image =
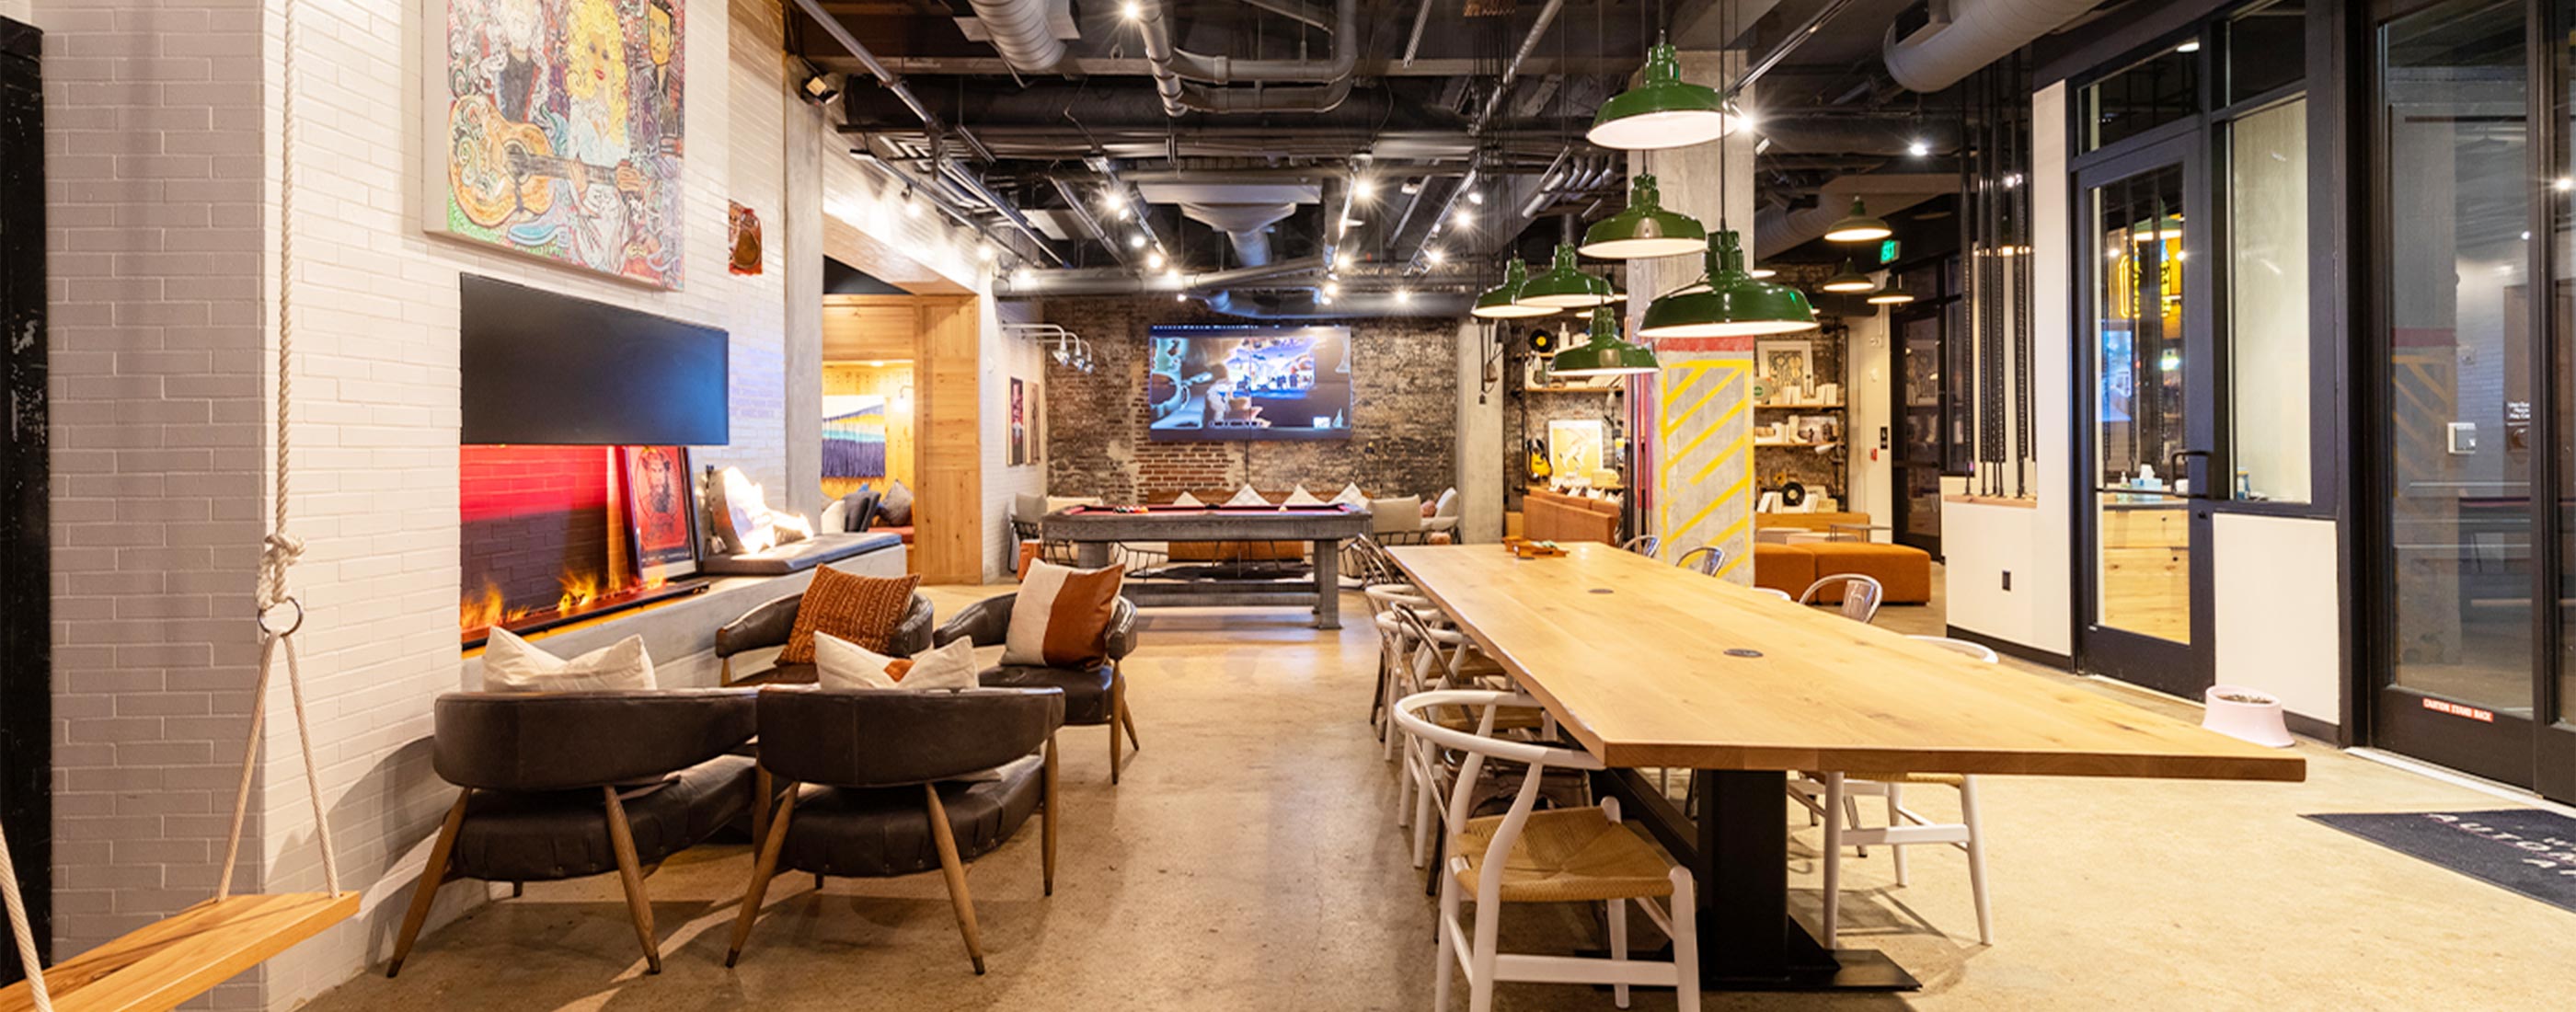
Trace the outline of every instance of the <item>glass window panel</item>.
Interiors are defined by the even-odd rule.
[[[2561,538],[2558,577],[2561,587],[2557,619],[2562,631],[2557,662],[2559,720],[2576,722],[2576,434],[2576,360],[2576,48],[2556,47],[2553,68],[2554,115],[2561,131],[2551,190],[2553,289],[2552,315],[2557,352],[2554,420],[2558,426],[2554,448],[2558,461],[2560,487],[2556,522]],[[2576,25],[2576,0],[2556,0],[2554,24],[2563,30]]]
[[[2310,366],[2306,104],[2302,98],[2235,119],[2228,127],[2229,278],[2230,448],[2235,472],[2228,493],[2239,500],[2310,501]]]
[[[2190,642],[2190,540],[2186,504],[2173,484],[2172,462],[2185,445],[2188,428],[2185,347],[2184,171],[2171,164],[2097,186],[2087,194],[2096,255],[2089,258],[2089,286],[2096,317],[2092,325],[2097,460],[2094,471],[2098,557],[2094,571],[2098,625],[2178,642]]]
[[[2226,24],[2225,104],[2244,101],[2299,81],[2303,77],[2305,44],[2305,6],[2303,0],[2284,0],[2241,13]]]
[[[2094,150],[2199,112],[2199,46],[2196,40],[2159,53],[2111,75],[2084,89],[2084,150]]]
[[[2452,0],[2394,19],[2381,29],[2383,200],[2395,241],[2377,279],[2387,304],[2386,462],[2390,551],[2392,679],[2399,686],[2510,713],[2530,713],[2532,692],[2529,380],[2529,209],[2527,23],[2520,2]]]

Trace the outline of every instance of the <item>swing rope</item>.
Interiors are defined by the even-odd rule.
[[[284,0],[282,6],[284,57],[281,115],[278,292],[273,510],[271,530],[264,538],[255,600],[260,642],[260,672],[254,688],[250,722],[215,899],[229,899],[265,724],[265,707],[278,657],[283,655],[308,797],[310,801],[326,887],[332,898],[345,895],[340,886],[327,812],[322,799],[300,672],[300,651],[294,636],[304,623],[305,610],[290,588],[289,571],[304,550],[304,541],[288,533],[290,517],[293,356],[295,157],[298,137],[296,56],[300,37],[297,0]],[[54,1012],[51,997],[4,832],[0,832],[0,893],[35,1012]]]

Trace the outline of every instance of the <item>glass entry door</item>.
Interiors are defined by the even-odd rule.
[[[1942,478],[1951,452],[1947,432],[1944,323],[1947,306],[1902,305],[1891,314],[1895,358],[1894,519],[1892,541],[1920,548],[1937,559],[1941,557]]]
[[[2209,521],[2205,500],[2212,494],[2209,446],[2214,445],[2211,315],[2201,279],[2209,220],[2199,137],[2187,134],[2079,172],[2084,375],[2089,378],[2080,463],[2083,495],[2079,661],[2085,669],[2195,699],[2211,681],[2210,651],[2195,629],[2206,629]]]

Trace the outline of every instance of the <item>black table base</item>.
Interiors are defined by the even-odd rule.
[[[1692,872],[1697,886],[1697,918],[1703,991],[1905,991],[1919,989],[1920,983],[1885,955],[1873,950],[1826,950],[1787,912],[1787,865],[1786,774],[1776,771],[1693,771],[1692,778],[1703,816],[1694,821],[1639,771],[1622,769],[1595,773],[1596,794],[1619,799],[1623,820],[1638,822]]]

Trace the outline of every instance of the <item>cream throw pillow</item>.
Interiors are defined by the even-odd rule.
[[[1246,484],[1224,504],[1232,507],[1257,506],[1271,505],[1267,500],[1250,486]]]
[[[979,685],[971,641],[962,637],[944,646],[920,652],[909,658],[896,658],[871,651],[847,640],[817,632],[815,638],[818,681],[824,689],[904,689],[916,691],[975,688]]]
[[[483,659],[483,692],[552,692],[648,690],[657,689],[653,665],[640,636],[630,636],[611,645],[567,660],[539,648],[513,633],[495,627],[490,632]]]
[[[1314,495],[1301,484],[1297,484],[1284,501],[1283,505],[1295,507],[1326,505],[1326,501]]]
[[[1350,483],[1329,502],[1336,504],[1363,506],[1369,505],[1370,501],[1364,492],[1354,483]]]
[[[1202,507],[1206,504],[1190,492],[1184,491],[1173,500],[1172,505],[1187,507]]]

